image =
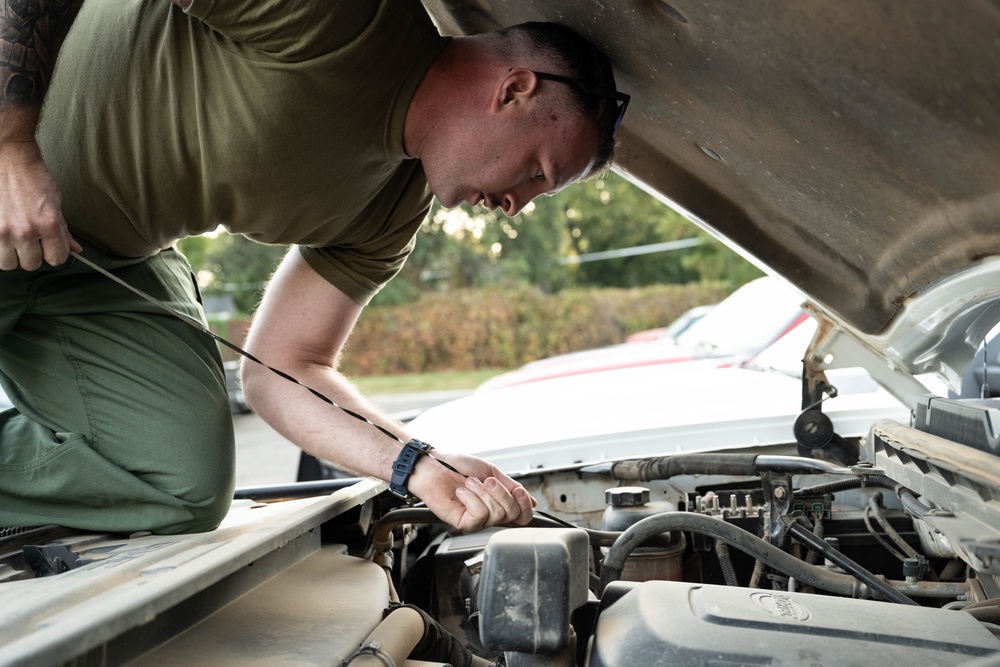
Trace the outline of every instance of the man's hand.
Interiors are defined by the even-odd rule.
[[[83,0],[48,0],[44,2],[14,2],[0,1],[0,270],[38,269],[43,261],[58,266],[66,261],[70,249],[78,252],[83,249],[70,236],[60,208],[60,193],[52,175],[44,163],[34,138],[39,114],[61,45],[77,15]]]
[[[492,526],[509,523],[525,525],[533,518],[532,509],[537,503],[522,486],[484,460],[472,456],[432,450],[430,456],[446,462],[462,474],[457,474],[425,456],[418,461],[408,484],[408,489],[427,504],[428,508],[444,521],[463,531],[476,531]]]
[[[45,262],[54,267],[65,262],[71,249],[79,253],[83,249],[70,235],[60,208],[61,198],[57,184],[43,161],[37,145],[33,140],[0,142],[0,270],[13,270],[19,267],[28,270],[35,270]]]

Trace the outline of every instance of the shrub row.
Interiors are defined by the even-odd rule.
[[[668,285],[631,289],[569,290],[550,296],[532,288],[459,290],[441,294],[426,294],[412,304],[366,309],[355,328],[340,363],[346,374],[358,376],[516,367],[534,359],[621,342],[631,332],[663,326],[693,306],[720,301],[728,292],[723,284]]]
[[[529,286],[514,288],[483,288],[424,294],[411,304],[365,308],[341,358],[341,370],[351,376],[385,375],[442,371],[461,371],[488,368],[513,368],[538,358],[623,342],[629,333],[666,325],[693,306],[721,301],[729,292],[723,283],[664,285],[627,289],[591,289],[567,290],[551,296]],[[214,328],[238,344],[243,340],[247,323],[233,319]],[[230,350],[222,350],[226,359],[235,358]]]

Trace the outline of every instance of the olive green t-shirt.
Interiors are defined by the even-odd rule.
[[[420,162],[404,156],[401,137],[408,104],[421,77],[445,44],[418,0],[195,0],[186,12],[165,0],[87,0],[62,48],[37,133],[44,157],[62,189],[64,213],[73,233],[123,258],[149,256],[182,237],[223,227],[264,243],[299,244],[310,266],[356,301],[364,304],[403,264],[431,200]]]

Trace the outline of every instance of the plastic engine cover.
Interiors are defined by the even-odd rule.
[[[610,585],[603,596],[588,663],[589,667],[619,667],[623,665],[663,666],[804,665],[877,665],[881,664],[958,665],[974,657],[1000,650],[1000,641],[971,615],[961,612],[806,594],[661,581],[641,583],[617,582]]]

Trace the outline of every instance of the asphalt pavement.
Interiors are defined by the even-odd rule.
[[[236,440],[236,486],[240,487],[295,482],[299,460],[300,450],[277,433],[258,416],[252,413],[234,416]],[[469,391],[442,391],[407,394],[375,395],[369,397],[385,411],[400,418],[405,418],[434,405],[466,395]]]

